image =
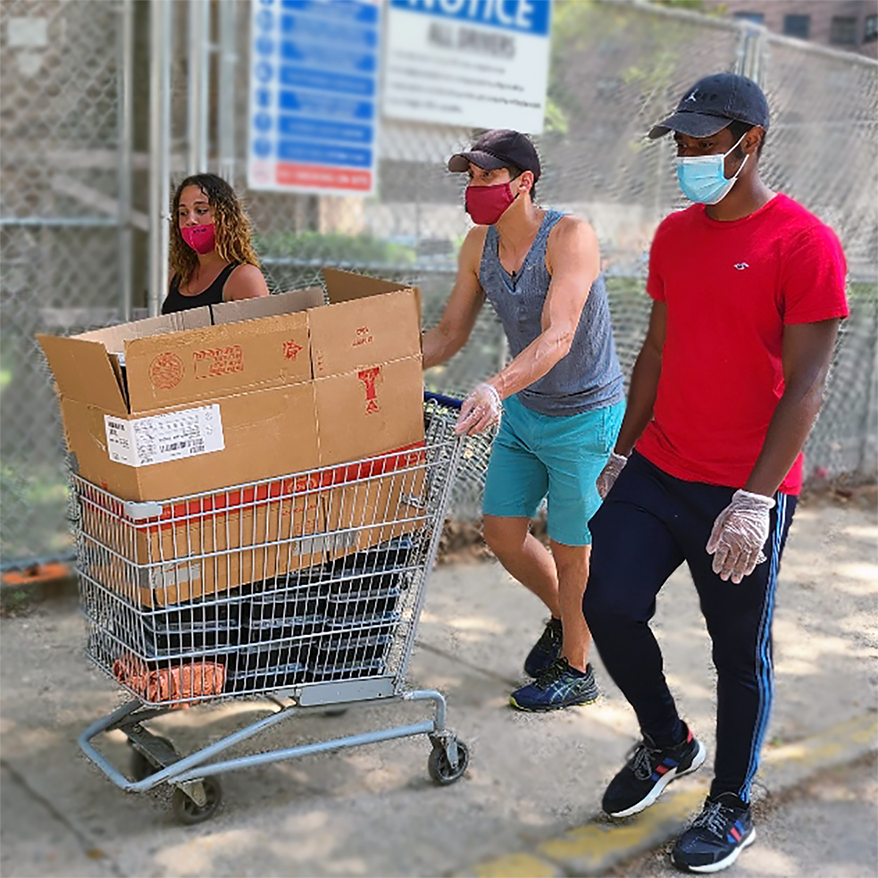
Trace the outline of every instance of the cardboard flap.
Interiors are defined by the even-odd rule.
[[[308,335],[308,311],[276,315],[229,325],[217,325],[161,337],[137,339],[127,342],[125,354],[131,412],[142,412],[198,400],[206,400],[263,387],[293,384],[310,380],[311,374]]]
[[[151,337],[184,330],[210,326],[212,322],[209,305],[179,312],[163,315],[83,333],[73,337],[81,340],[101,342],[111,353],[123,353],[126,341],[135,339]]]
[[[213,322],[218,325],[282,314],[297,312],[324,305],[324,295],[322,287],[311,287],[279,294],[222,303],[212,306]]]
[[[402,289],[364,299],[337,303],[310,310],[311,352],[314,378],[346,372],[358,368],[421,354],[419,313],[416,290]]]
[[[323,268],[322,272],[330,303],[335,303],[359,299],[378,294],[410,288],[407,283],[383,280],[337,269]]]
[[[127,406],[107,351],[103,344],[86,340],[47,335],[36,335],[54,376],[60,393],[63,397],[99,406],[114,414],[127,414]]]

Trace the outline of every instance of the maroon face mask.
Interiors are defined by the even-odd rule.
[[[184,226],[180,229],[181,235],[186,244],[198,253],[203,255],[212,251],[215,247],[215,225]]]
[[[465,202],[466,210],[476,224],[493,225],[498,221],[506,210],[515,200],[509,182],[491,186],[467,186],[465,193]]]

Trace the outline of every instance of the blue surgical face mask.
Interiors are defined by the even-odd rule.
[[[679,185],[684,195],[691,201],[709,205],[716,204],[728,194],[741,172],[749,156],[745,155],[744,160],[733,177],[727,179],[724,174],[724,159],[736,149],[746,135],[746,131],[728,152],[722,154],[688,157],[677,157],[676,166]]]

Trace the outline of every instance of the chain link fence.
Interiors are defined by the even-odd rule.
[[[878,332],[878,179],[878,64],[776,37],[742,23],[638,4],[556,0],[547,129],[537,140],[544,168],[536,200],[589,218],[599,235],[619,356],[627,378],[645,332],[651,302],[643,291],[650,237],[663,216],[685,204],[676,184],[671,142],[648,143],[643,136],[696,78],[718,70],[742,70],[762,81],[774,116],[762,163],[767,183],[797,198],[837,230],[849,258],[851,315],[841,334],[824,411],[808,442],[808,473],[872,474],[876,467],[876,336]],[[6,565],[67,552],[63,442],[50,381],[32,337],[38,331],[72,333],[124,319],[145,306],[147,202],[148,4],[122,0],[6,0],[0,7],[3,38],[2,150],[2,354],[0,412],[2,451],[2,562]],[[382,119],[377,196],[366,199],[248,191],[244,175],[248,94],[249,2],[233,2],[236,67],[231,94],[212,95],[208,113],[214,122],[222,107],[235,106],[234,162],[209,143],[210,168],[227,174],[248,206],[269,287],[276,292],[315,283],[324,264],[419,284],[426,327],[438,322],[454,280],[458,248],[470,225],[461,205],[464,179],[445,170],[447,156],[470,143],[473,131]],[[502,327],[486,307],[465,350],[424,377],[429,388],[458,396],[506,362]],[[185,175],[188,101],[187,1],[179,0],[172,9],[171,144],[172,187]],[[489,445],[480,441],[471,448],[453,504],[456,518],[476,520]],[[126,57],[135,73],[130,119],[126,117],[122,69]],[[134,235],[131,266],[120,256],[123,234]],[[125,15],[134,16],[134,40],[125,42]],[[220,28],[215,14],[211,39],[219,40]]]
[[[2,260],[0,347],[0,502],[0,543],[3,563],[40,556],[57,556],[69,551],[62,431],[51,381],[33,337],[36,332],[72,333],[121,319],[122,265],[119,258],[120,122],[120,8],[115,2],[66,3],[61,0],[9,0],[0,5],[3,47],[0,57],[0,121],[2,186],[0,190],[0,256]]]

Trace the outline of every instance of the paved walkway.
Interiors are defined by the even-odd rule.
[[[2,723],[2,841],[0,871],[5,876],[379,876],[626,874],[625,861],[661,846],[701,802],[710,766],[670,787],[660,806],[614,827],[598,811],[602,790],[636,739],[634,716],[595,660],[604,696],[597,704],[548,715],[522,714],[507,708],[508,691],[519,683],[523,656],[541,628],[541,606],[494,563],[441,567],[432,578],[409,676],[410,687],[438,688],[448,696],[448,724],[469,744],[473,758],[466,776],[451,787],[435,787],[427,776],[428,741],[410,738],[225,774],[225,803],[212,821],[191,828],[174,823],[166,794],[125,795],[83,758],[75,743],[82,729],[120,704],[120,692],[82,657],[82,624],[71,603],[55,599],[25,616],[0,620]],[[800,509],[783,566],[775,626],[777,702],[759,788],[760,799],[775,797],[826,766],[845,764],[874,749],[876,740],[876,539],[875,511],[829,506]],[[686,719],[713,750],[713,669],[693,590],[685,573],[677,573],[662,594],[656,625],[665,649],[667,673]],[[243,753],[415,722],[427,713],[422,706],[397,703],[354,707],[340,716],[308,715],[275,729]],[[238,701],[169,714],[153,724],[186,753],[267,712],[263,703]],[[772,853],[770,835],[743,855],[734,871],[746,870],[748,858]],[[125,766],[125,743],[111,737],[105,751]],[[875,807],[862,823],[862,833],[875,834]],[[797,875],[825,875],[805,862]]]

